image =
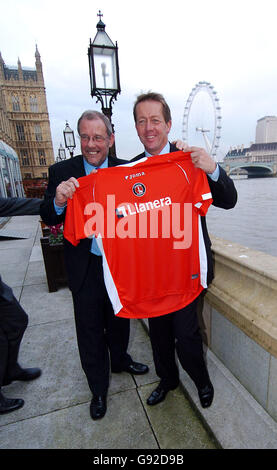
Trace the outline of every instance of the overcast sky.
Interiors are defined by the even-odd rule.
[[[143,91],[157,91],[163,93],[172,111],[173,123],[170,139],[181,138],[184,109],[188,97],[195,84],[202,80],[210,82],[217,92],[220,101],[222,119],[221,148],[222,154],[232,146],[243,144],[247,147],[255,138],[256,121],[265,115],[277,115],[277,104],[276,23],[277,11],[276,0],[233,0],[229,2],[221,0],[140,0],[136,2],[121,0],[82,0],[78,2],[70,0],[12,0],[2,2],[0,24],[0,50],[6,65],[16,65],[19,56],[22,66],[35,67],[35,45],[37,44],[42,60],[55,158],[63,135],[66,119],[75,132],[78,117],[86,109],[102,110],[95,98],[91,99],[87,51],[90,38],[94,40],[98,20],[97,13],[101,9],[107,33],[113,41],[118,43],[121,87],[122,91],[113,107],[113,122],[115,127],[117,155],[122,158],[131,158],[142,150],[133,123],[132,108],[136,95]]]

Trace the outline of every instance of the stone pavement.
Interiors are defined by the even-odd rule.
[[[150,342],[144,323],[137,320],[132,321],[132,325],[129,351],[135,360],[149,364],[150,372],[143,376],[131,376],[126,373],[112,374],[109,391],[107,412],[104,418],[98,421],[92,421],[89,412],[91,394],[80,364],[76,340],[71,295],[68,288],[61,288],[56,292],[49,294],[40,245],[41,230],[38,216],[12,217],[4,227],[13,230],[19,230],[27,234],[27,239],[0,239],[1,274],[4,281],[12,287],[16,296],[29,316],[29,324],[24,336],[20,352],[19,362],[24,367],[40,367],[43,372],[40,378],[32,382],[15,382],[1,389],[7,397],[24,399],[25,403],[24,407],[14,412],[0,416],[0,449],[178,449],[215,449],[219,447],[207,426],[186,396],[181,386],[168,394],[165,401],[154,407],[146,406],[146,399],[158,382],[153,365]]]

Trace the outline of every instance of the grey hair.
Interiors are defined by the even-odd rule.
[[[77,127],[78,134],[80,135],[80,125],[81,121],[85,119],[89,120],[100,119],[104,124],[105,125],[108,137],[110,137],[111,136],[113,132],[111,123],[109,119],[102,113],[97,111],[91,110],[87,110],[82,113],[82,114],[78,120]]]

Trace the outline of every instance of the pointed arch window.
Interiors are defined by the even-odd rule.
[[[17,136],[18,140],[22,141],[26,141],[25,140],[24,125],[19,123],[16,124]]]
[[[38,153],[39,155],[39,164],[42,166],[46,166],[46,161],[45,154],[44,150],[40,149]]]
[[[38,112],[38,104],[37,97],[34,95],[30,95],[30,108],[31,112]]]
[[[26,149],[22,149],[20,150],[21,162],[22,166],[30,166],[30,159],[28,155],[28,150]]]
[[[34,126],[35,136],[36,141],[42,141],[42,133],[40,124],[37,124]]]
[[[12,95],[12,105],[13,111],[20,111],[20,103],[19,96],[17,95]]]

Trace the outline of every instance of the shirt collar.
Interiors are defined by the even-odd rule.
[[[170,145],[168,141],[167,143],[160,153],[158,154],[160,155],[170,153]],[[147,157],[149,157],[154,156],[152,155],[148,152],[145,150],[145,156]]]
[[[108,158],[106,158],[102,164],[98,167],[96,167],[93,165],[89,164],[85,158],[83,157],[84,166],[86,175],[90,174],[92,170],[100,168],[107,168],[108,166]]]

